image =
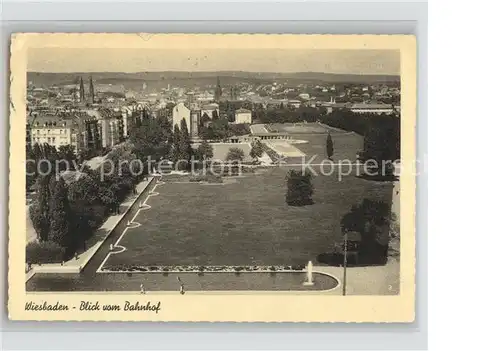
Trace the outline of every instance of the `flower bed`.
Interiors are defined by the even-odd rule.
[[[273,272],[302,271],[305,269],[305,265],[282,266],[147,266],[125,265],[119,265],[121,266],[104,267],[101,272],[128,272],[126,273],[135,272],[196,272],[200,273],[205,272],[233,272],[237,273],[248,272]]]
[[[283,158],[274,150],[270,148],[267,144],[263,143],[264,152],[266,152],[273,162],[275,162]]]

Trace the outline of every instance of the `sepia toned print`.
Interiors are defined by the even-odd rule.
[[[339,321],[408,322],[414,319],[415,263],[415,179],[416,63],[415,38],[408,36],[238,35],[17,34],[12,38],[9,272],[9,314],[12,319],[49,320],[252,321],[334,322]]]

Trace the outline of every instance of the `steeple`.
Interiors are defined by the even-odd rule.
[[[84,102],[85,98],[85,93],[83,79],[80,75],[80,87],[79,85],[80,102]]]
[[[91,104],[94,104],[94,89],[93,85],[92,76],[90,76],[89,81],[89,99],[88,99]]]
[[[222,89],[220,85],[220,80],[218,76],[217,79],[217,83],[214,94],[214,100],[217,102],[219,102],[222,95]]]

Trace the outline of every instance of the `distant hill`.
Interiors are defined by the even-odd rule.
[[[380,83],[399,83],[401,77],[393,75],[359,75],[312,72],[282,73],[271,73],[265,72],[261,73],[236,71],[202,72],[182,72],[166,71],[164,72],[139,72],[133,73],[111,72],[100,72],[84,73],[80,72],[66,73],[28,72],[27,78],[37,86],[65,85],[77,83],[80,76],[84,77],[84,81],[88,81],[88,78],[91,74],[95,82],[99,84],[122,84],[127,88],[141,87],[144,82],[150,87],[163,86],[169,84],[185,86],[202,85],[215,85],[216,77],[220,78],[222,85],[229,85],[244,82],[264,84],[273,82],[315,84],[363,83],[367,84]]]

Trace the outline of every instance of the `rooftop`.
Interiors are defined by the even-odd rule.
[[[239,113],[251,113],[251,111],[247,109],[241,108],[239,109],[238,109],[234,112]]]
[[[393,107],[392,105],[388,104],[353,104],[351,107],[351,109],[392,109]]]

